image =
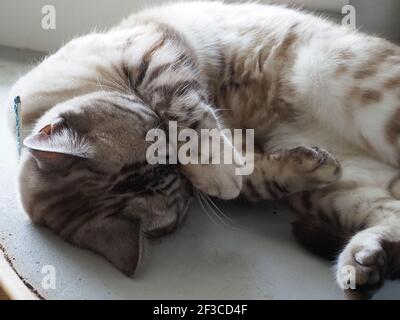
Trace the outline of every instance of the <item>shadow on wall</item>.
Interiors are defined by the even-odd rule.
[[[351,0],[350,4],[354,6],[356,10],[357,24],[363,31],[374,34],[396,42],[400,44],[400,0]]]

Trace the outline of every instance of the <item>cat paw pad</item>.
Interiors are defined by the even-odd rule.
[[[304,177],[305,182],[309,188],[321,188],[333,183],[340,178],[342,171],[340,163],[329,153],[325,150],[315,147],[304,147],[302,146],[289,150],[289,155],[291,162],[295,170],[300,177]]]
[[[368,299],[383,285],[386,256],[385,252],[381,246],[377,243],[369,246],[360,246],[352,248],[348,248],[340,255],[336,278],[339,285],[344,291],[347,297],[351,299]]]

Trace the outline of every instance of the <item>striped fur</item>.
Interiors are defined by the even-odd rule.
[[[150,237],[158,236],[172,231],[183,221],[192,198],[191,188],[186,179],[181,174],[177,165],[150,165],[145,159],[146,149],[150,143],[143,140],[149,129],[159,126],[161,122],[160,118],[139,100],[117,92],[106,93],[100,92],[56,106],[57,117],[64,119],[55,127],[52,123],[41,130],[28,141],[30,152],[24,154],[20,175],[20,187],[23,206],[34,222],[49,228],[71,243],[98,252],[103,255],[126,274],[131,275],[136,269],[141,256],[143,235]],[[83,136],[90,147],[89,151],[78,156],[70,154],[71,150],[62,143],[64,139],[78,139]],[[64,157],[59,161],[60,145],[68,156],[73,157],[73,162],[67,167],[63,166]],[[48,142],[48,149],[37,154],[36,148],[45,149],[47,140],[53,137],[55,141]],[[35,136],[40,136],[41,143],[35,145]],[[41,158],[44,151],[48,156]],[[66,134],[73,129],[73,135]],[[53,166],[48,168],[49,161]]]
[[[100,252],[128,274],[133,270],[140,254],[140,232],[158,235],[160,229],[172,229],[185,211],[190,197],[185,179],[204,192],[226,200],[240,195],[252,201],[285,197],[300,214],[293,231],[302,243],[316,253],[336,260],[338,282],[342,283],[340,268],[350,264],[357,269],[357,291],[346,291],[353,297],[369,297],[383,284],[384,278],[398,275],[399,266],[398,251],[400,219],[398,171],[400,148],[400,48],[392,43],[335,25],[323,19],[281,7],[252,4],[231,5],[203,1],[171,4],[146,10],[127,19],[108,32],[91,34],[72,41],[44,61],[17,82],[9,97],[20,95],[22,100],[22,120],[32,153],[25,153],[20,176],[21,199],[26,210],[34,221],[45,224],[75,244]],[[164,169],[143,165],[146,144],[143,138],[146,130],[160,126],[168,120],[176,120],[180,128],[250,128],[255,129],[255,169],[252,175],[241,178],[234,175],[235,165],[189,165]],[[117,249],[122,239],[132,250],[107,252],[104,241],[114,241]],[[57,125],[60,115],[67,119],[68,126]],[[167,214],[168,203],[175,206],[172,215]]]

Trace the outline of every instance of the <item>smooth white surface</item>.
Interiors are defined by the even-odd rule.
[[[72,247],[48,231],[32,225],[18,206],[15,189],[15,147],[2,121],[0,131],[0,243],[4,246],[16,269],[40,294],[49,299],[112,299],[116,298],[129,299],[342,299],[342,294],[334,282],[331,267],[327,262],[309,254],[296,243],[290,231],[290,222],[295,218],[285,206],[271,203],[264,203],[254,207],[249,205],[228,203],[220,205],[224,212],[241,226],[237,229],[212,222],[197,204],[192,207],[186,222],[178,231],[148,245],[143,265],[133,279],[125,277],[102,258],[89,252]],[[3,106],[7,90],[36,54],[16,50],[0,48],[0,98]],[[47,265],[55,266],[56,273],[56,290],[44,290],[41,286],[43,277],[42,268]],[[400,288],[398,283],[388,283],[376,298],[400,298]]]
[[[77,1],[63,0],[0,0],[0,44],[20,48],[27,48],[42,51],[52,51],[57,49],[64,43],[78,34],[86,33],[92,30],[96,26],[100,30],[118,23],[121,19],[144,7],[156,4],[170,2],[165,0],[81,0]],[[261,0],[260,3],[270,3],[268,2],[302,5],[308,9],[317,10],[326,10],[340,13],[342,6],[348,3],[348,0]],[[42,29],[41,22],[43,17],[42,8],[46,5],[53,5],[56,10],[56,30],[46,30]],[[236,2],[240,0],[229,0],[226,2]]]

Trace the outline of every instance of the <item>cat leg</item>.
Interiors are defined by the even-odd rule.
[[[385,278],[395,278],[400,269],[398,253],[400,245],[400,232],[399,234],[400,221],[396,221],[394,225],[391,226],[383,222],[374,226],[358,232],[350,241],[346,246],[344,250],[339,256],[336,267],[336,279],[339,285],[344,288],[347,296],[353,299],[359,299],[370,298],[383,284]],[[355,285],[354,289],[346,287],[349,285],[348,271],[354,272],[355,278]],[[398,205],[400,210],[400,202]],[[354,269],[348,269],[349,267]]]
[[[183,144],[187,145],[189,142],[191,150],[197,150],[191,156],[192,161],[185,163],[178,157],[182,172],[191,182],[196,188],[210,195],[223,199],[232,199],[237,197],[240,193],[242,186],[242,176],[238,174],[239,168],[243,161],[233,145],[232,141],[225,135],[213,109],[203,100],[199,98],[200,94],[193,92],[186,96],[185,107],[188,107],[195,111],[189,116],[173,117],[171,119],[177,119],[178,131],[179,136],[186,129],[190,129],[196,133],[194,140],[187,142],[177,141],[177,149],[178,155]],[[170,110],[171,114],[184,114],[183,110],[175,111],[175,108],[180,108],[182,107],[178,101]],[[206,139],[203,139],[203,133],[208,129],[209,135]],[[232,161],[224,162],[225,156]],[[219,161],[213,162],[214,157],[218,157]],[[192,134],[187,136],[193,138]]]
[[[364,185],[352,180],[342,180],[324,189],[298,194],[290,197],[291,204],[300,212],[299,220],[293,224],[293,232],[302,245],[319,255],[336,261],[336,280],[349,298],[357,299],[362,298],[369,298],[384,284],[384,279],[396,277],[400,269],[400,201],[393,198],[389,190],[382,187]],[[348,276],[354,274],[354,279]]]
[[[325,187],[339,179],[341,174],[341,165],[327,152],[318,148],[301,147],[290,149],[286,149],[277,151],[271,154],[255,154],[254,159],[254,170],[252,174],[243,177],[243,182],[242,195],[250,201],[255,201],[267,199],[280,199],[297,192]]]

